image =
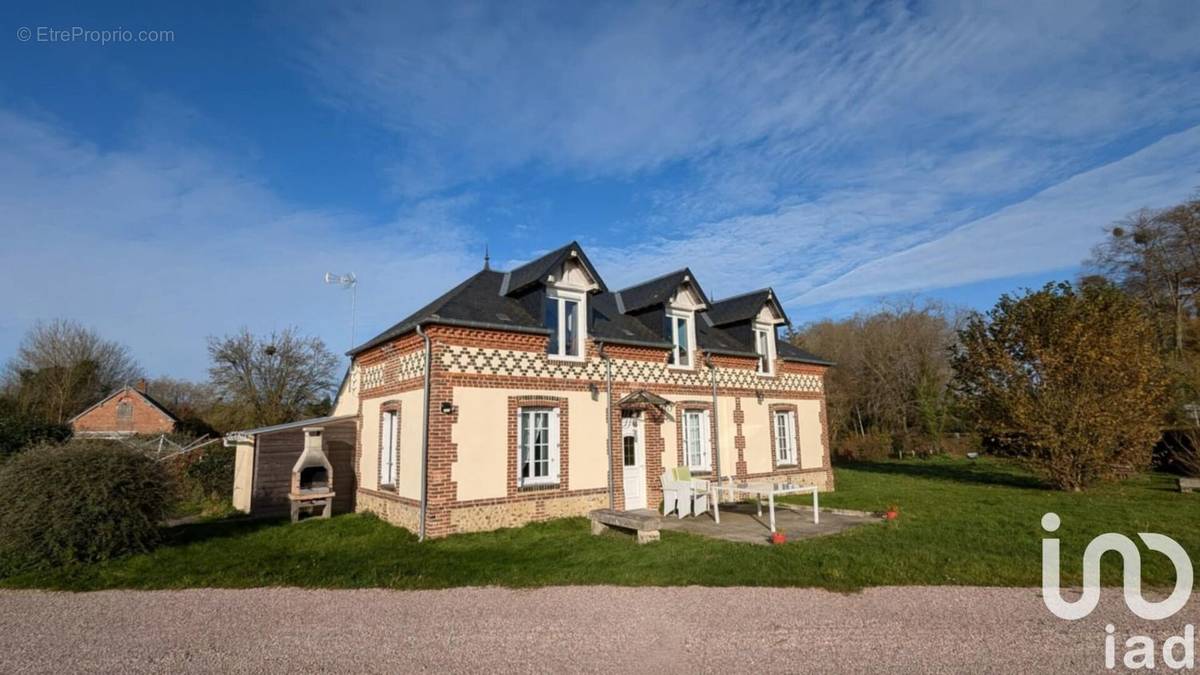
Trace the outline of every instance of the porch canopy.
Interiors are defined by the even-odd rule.
[[[660,396],[642,389],[634,391],[620,399],[617,403],[618,408],[630,408],[647,405],[653,406],[664,409],[671,407],[673,404],[668,400]]]

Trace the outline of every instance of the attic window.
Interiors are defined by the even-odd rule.
[[[121,401],[116,408],[116,416],[118,420],[125,421],[131,420],[133,415],[133,409],[132,404],[128,401]]]
[[[774,349],[774,327],[757,326],[754,328],[755,350],[758,355],[758,374],[769,375],[773,373]]]
[[[561,358],[582,359],[585,331],[584,317],[586,308],[586,296],[582,293],[549,289],[545,299],[543,317],[543,326],[551,331],[546,353]]]
[[[668,356],[668,365],[680,368],[691,368],[693,364],[692,352],[694,351],[695,340],[692,328],[692,313],[674,312],[667,312],[664,316],[664,336],[672,345],[671,351]]]

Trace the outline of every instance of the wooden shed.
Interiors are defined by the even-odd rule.
[[[233,504],[235,508],[256,517],[284,517],[290,514],[293,469],[305,448],[305,429],[322,428],[322,449],[332,466],[333,514],[354,512],[356,487],[354,454],[357,431],[357,418],[353,414],[310,419],[226,434],[225,445],[236,447]]]

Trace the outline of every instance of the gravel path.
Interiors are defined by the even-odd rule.
[[[0,592],[0,672],[355,672],[464,671],[572,672],[589,671],[724,672],[1094,672],[1104,669],[1104,623],[1117,624],[1118,645],[1131,633],[1152,635],[1158,641],[1182,633],[1184,623],[1200,624],[1200,602],[1193,601],[1177,616],[1154,625],[1139,621],[1124,608],[1118,593],[1109,593],[1089,619],[1063,622],[1044,609],[1038,590],[946,587],[879,588],[848,595],[806,589],[561,587],[532,590],[482,588],[408,592],[376,590],[332,591],[277,589],[88,593]]]

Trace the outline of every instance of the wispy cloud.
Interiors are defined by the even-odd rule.
[[[1077,175],[1022,202],[966,224],[941,237],[865,263],[838,278],[790,299],[799,303],[814,304],[839,299],[960,285],[982,280],[1052,270],[1075,265],[1081,260],[1064,258],[1064,251],[1082,256],[1097,240],[1101,226],[1112,220],[1114,214],[1127,213],[1149,204],[1166,206],[1200,186],[1200,126],[1167,137],[1117,162]]]
[[[300,55],[322,97],[390,127],[406,144],[394,174],[406,194],[421,194],[527,167],[580,178],[639,179],[650,209],[628,224],[628,238],[593,237],[599,258],[613,260],[623,282],[689,263],[712,284],[729,292],[771,281],[797,303],[837,294],[884,292],[875,285],[835,285],[834,281],[949,233],[1200,121],[1200,5],[1133,3],[917,3],[821,3],[799,6],[633,3],[566,8],[557,4],[459,5],[447,12],[432,5],[374,5],[319,13],[322,29],[307,34]],[[1096,227],[1122,214],[1118,209],[1187,196],[1179,189],[1137,194],[1138,176],[1127,174],[1121,186],[1108,186],[1104,206],[1088,210]],[[1083,243],[1048,224],[1039,264],[1060,267],[1077,263]],[[948,262],[940,285],[978,278],[980,267]],[[1030,267],[987,265],[988,274],[1010,274]],[[1187,176],[1195,161],[1181,156],[1178,171]]]
[[[324,271],[355,271],[361,278],[358,337],[382,328],[425,299],[429,287],[455,283],[470,267],[466,250],[475,235],[458,220],[463,198],[427,200],[397,212],[392,219],[376,222],[355,213],[301,209],[278,197],[272,190],[237,170],[235,159],[179,142],[165,151],[146,148],[103,151],[51,122],[0,110],[0,219],[7,224],[0,260],[8,284],[0,320],[0,353],[11,352],[24,329],[37,318],[72,316],[127,344],[150,371],[197,377],[204,373],[204,336],[231,331],[244,324],[262,332],[294,324],[325,338],[336,352],[349,344],[350,298],[321,283]]]

